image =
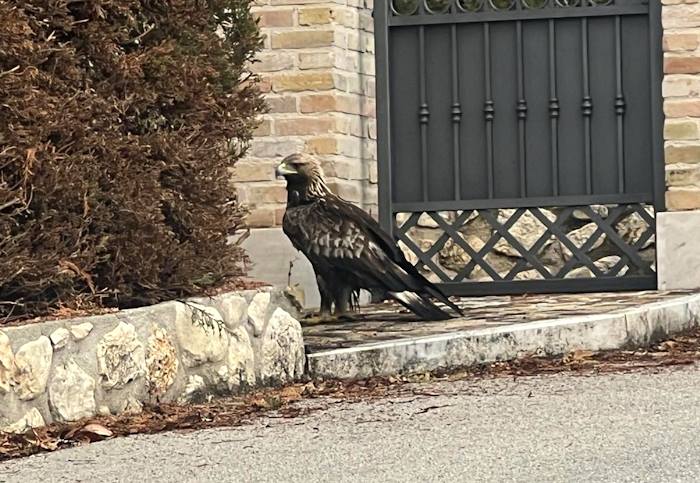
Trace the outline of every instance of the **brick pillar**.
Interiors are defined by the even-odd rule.
[[[321,160],[331,189],[344,198],[357,204],[377,217],[377,181],[373,23],[371,13],[373,0],[339,0],[335,3],[316,0],[259,0],[253,11],[260,17],[260,26],[265,38],[264,48],[252,68],[262,76],[270,112],[264,116],[246,159],[236,165],[234,179],[241,201],[251,209],[247,222],[254,229],[244,244],[253,263],[249,273],[251,277],[278,285],[290,284],[304,290],[306,307],[318,306],[319,299],[313,272],[308,262],[293,248],[280,229],[286,201],[284,182],[275,179],[274,168],[283,157],[294,152],[304,152],[315,155]],[[293,267],[289,281],[287,275],[291,262]]]
[[[281,224],[286,198],[283,181],[275,180],[274,168],[281,158],[293,152],[304,152],[316,155],[321,159],[331,189],[342,197],[363,207],[377,217],[376,137],[373,24],[371,14],[372,0],[351,0],[341,3],[324,2],[312,0],[260,0],[255,8],[265,40],[265,48],[252,68],[263,77],[270,112],[265,115],[246,159],[238,163],[234,176],[240,199],[252,210],[247,221],[251,227],[273,227]]]
[[[662,0],[663,7],[664,47],[664,69],[665,75],[663,84],[664,108],[666,119],[664,132],[665,140],[666,176],[667,188],[666,199],[668,210],[672,211],[700,209],[700,5],[697,0]]]
[[[663,87],[665,120],[666,201],[668,212],[659,214],[657,221],[657,258],[659,289],[700,289],[700,251],[697,247],[700,234],[700,3],[696,0],[661,0],[664,35],[664,75]]]

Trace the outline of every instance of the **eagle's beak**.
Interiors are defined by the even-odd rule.
[[[276,176],[279,177],[283,177],[287,175],[291,175],[296,174],[296,171],[287,165],[286,162],[282,162],[277,166],[276,171]]]

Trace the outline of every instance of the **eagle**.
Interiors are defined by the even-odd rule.
[[[276,169],[276,176],[285,178],[287,186],[287,204],[283,220],[283,230],[295,248],[303,253],[313,266],[321,298],[320,317],[329,317],[334,306],[334,317],[345,317],[349,311],[357,308],[360,289],[364,289],[376,294],[380,293],[399,302],[419,317],[426,320],[446,320],[453,316],[431,301],[431,296],[447,305],[457,314],[462,315],[461,310],[437,287],[423,276],[405,257],[390,235],[370,216],[363,210],[332,193],[326,184],[321,166],[315,158],[304,154],[295,153],[284,158]]]

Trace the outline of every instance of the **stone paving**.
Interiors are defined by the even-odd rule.
[[[641,292],[618,292],[579,294],[542,294],[511,296],[498,296],[463,298],[457,303],[465,311],[465,317],[446,321],[421,321],[398,306],[388,303],[366,307],[349,321],[320,323],[316,325],[305,326],[303,330],[307,353],[313,353],[333,349],[354,347],[363,344],[408,338],[428,336],[459,331],[586,315],[612,314],[616,312],[655,302],[665,301],[693,293],[688,291],[645,291]]]

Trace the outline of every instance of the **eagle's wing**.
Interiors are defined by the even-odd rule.
[[[461,309],[450,301],[441,290],[428,280],[418,271],[416,267],[407,260],[403,252],[387,232],[366,212],[355,205],[336,197],[337,203],[342,204],[342,210],[347,210],[350,214],[351,218],[357,221],[364,231],[371,234],[374,240],[383,250],[390,259],[413,278],[419,281],[422,288],[421,292],[426,292],[449,306],[458,313],[462,315]]]
[[[322,301],[322,311],[330,301],[331,295],[327,288],[326,278],[331,276],[330,272],[331,268],[326,261],[319,257],[314,257],[308,250],[308,240],[313,234],[307,229],[309,226],[309,217],[312,216],[313,207],[309,205],[299,205],[301,206],[288,207],[283,218],[283,231],[295,248],[303,253],[311,263],[315,273],[318,287]]]
[[[433,295],[459,312],[458,308],[436,287],[421,275],[416,268],[407,261],[401,251],[388,234],[363,210],[335,196],[331,196],[306,205],[296,207],[285,215],[285,232],[299,249],[314,263],[314,259],[321,260],[332,268],[352,273],[366,287],[382,287],[389,292],[399,293],[408,291]]]

